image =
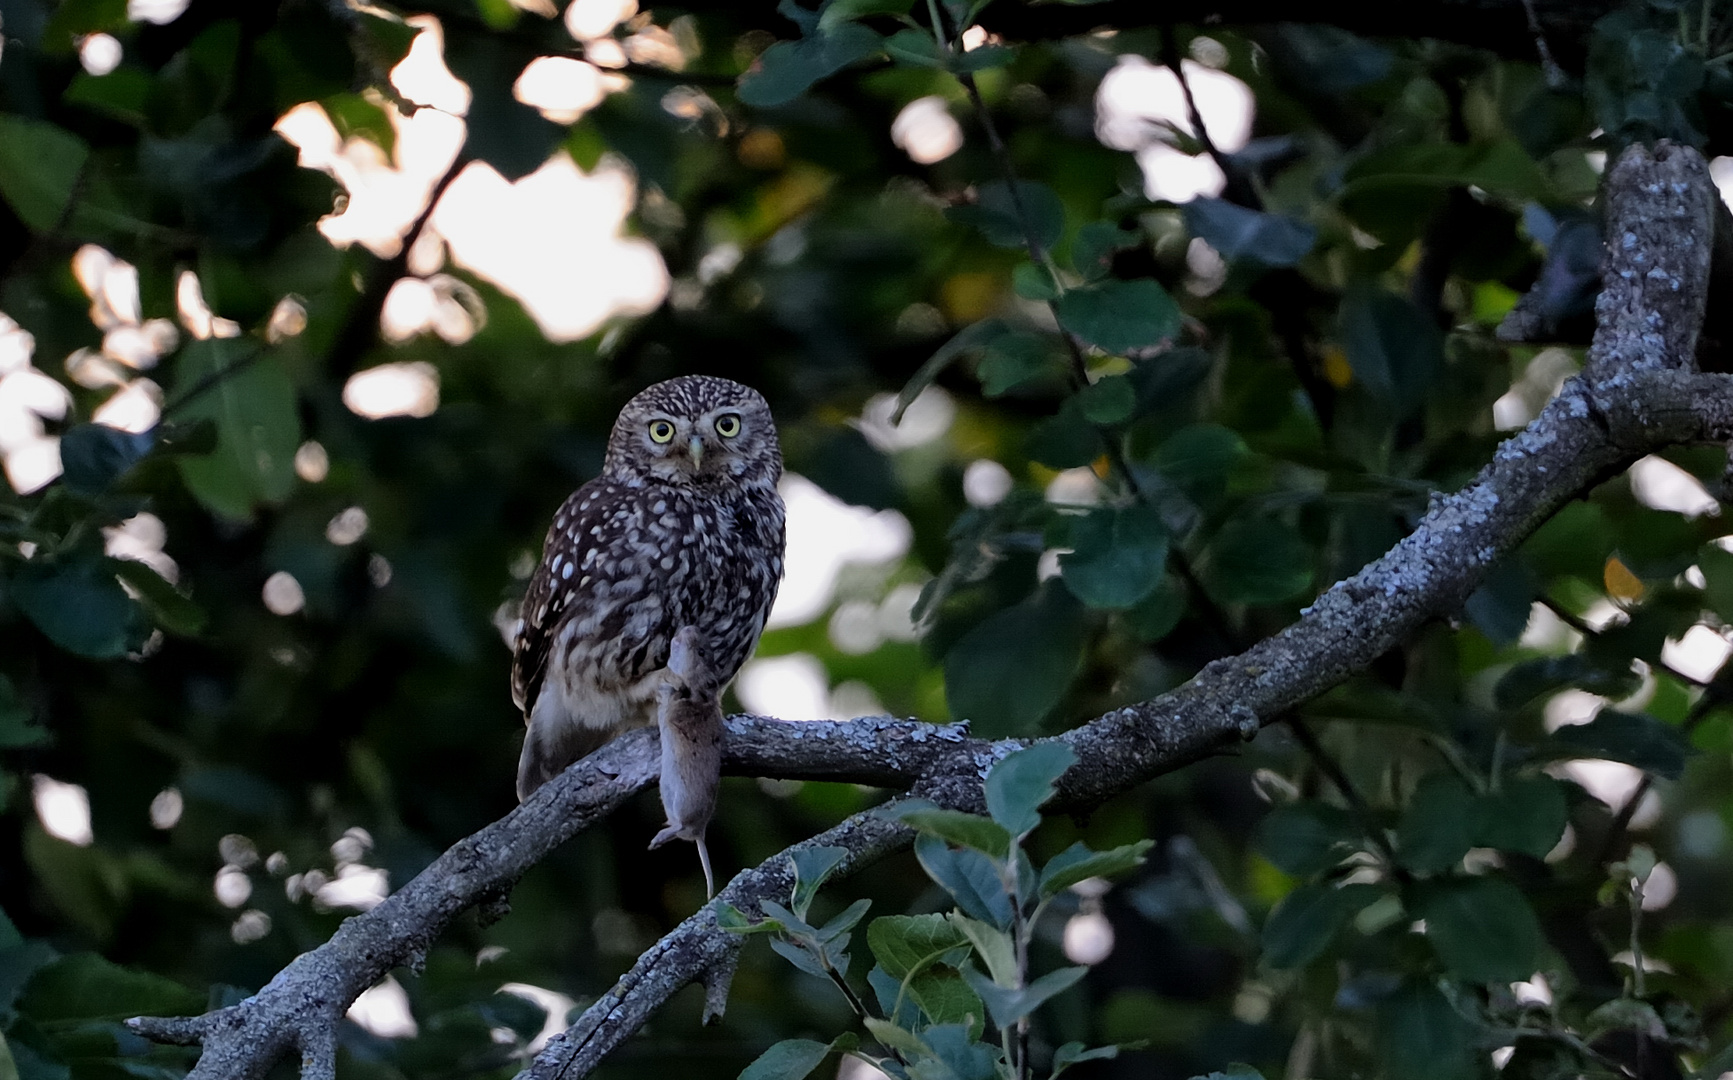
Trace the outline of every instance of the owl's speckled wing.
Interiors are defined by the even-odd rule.
[[[514,702],[528,717],[542,688],[554,636],[570,604],[581,590],[571,588],[571,578],[563,577],[565,561],[556,566],[553,559],[562,548],[573,552],[573,575],[577,564],[584,561],[583,548],[595,546],[593,529],[605,527],[611,505],[617,497],[616,486],[599,477],[578,488],[560,507],[544,542],[544,555],[533,575],[521,606],[521,624],[514,651],[511,686]]]

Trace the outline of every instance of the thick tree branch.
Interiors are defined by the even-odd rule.
[[[1595,306],[1596,326],[1587,373],[1592,380],[1611,380],[1623,372],[1668,367],[1695,371],[1697,339],[1703,325],[1719,198],[1702,155],[1691,148],[1661,141],[1652,152],[1639,145],[1627,149],[1608,176],[1600,293]]]
[[[256,995],[239,1004],[195,1019],[138,1018],[128,1022],[135,1032],[167,1042],[204,1045],[204,1052],[188,1080],[248,1080],[265,1075],[275,1061],[294,1049],[303,1053],[303,1076],[315,1080],[333,1075],[316,1067],[324,1045],[352,1002],[396,966],[418,967],[432,941],[461,911],[499,896],[553,848],[603,818],[634,793],[654,783],[660,771],[655,732],[644,729],[621,737],[567,770],[507,816],[459,842],[404,887],[371,910],[346,920],[328,943],[297,958]],[[729,720],[725,770],[784,778],[825,777],[907,788],[965,743],[964,727],[874,718],[848,722],[792,725],[760,718],[740,717]]]
[[[1708,263],[1647,247],[1675,242],[1691,215],[1647,214],[1632,201],[1656,203],[1655,185],[1688,209],[1701,202],[1708,175],[1692,151],[1662,146],[1652,155],[1630,151],[1608,177],[1609,221],[1655,221],[1626,246],[1619,230],[1609,230],[1607,280],[1641,281],[1627,297],[1604,304],[1587,374],[1573,380],[1528,428],[1503,444],[1473,483],[1436,503],[1411,534],[1387,554],[1324,593],[1295,624],[1233,658],[1213,662],[1179,690],[1108,713],[1064,735],[1079,761],[1060,782],[1056,809],[1083,809],[1257,734],[1260,726],[1365,667],[1428,620],[1453,615],[1493,565],[1559,507],[1639,456],[1674,444],[1733,441],[1733,377],[1692,372],[1689,357],[1697,332],[1662,320],[1701,318]],[[549,850],[600,818],[656,776],[655,734],[645,730],[622,737],[573,767],[509,815],[459,843],[377,908],[347,920],[328,943],[298,958],[259,993],[241,1004],[195,1019],[129,1021],[134,1031],[167,1041],[205,1045],[194,1079],[262,1077],[291,1048],[301,1051],[304,1076],[318,1080],[332,1076],[332,1030],[354,998],[398,964],[414,967],[436,936],[463,909],[502,893]],[[758,717],[730,720],[725,768],[756,775],[859,780],[913,791],[946,807],[979,810],[982,778],[994,760],[1023,744],[969,739],[961,728],[879,719],[823,724],[786,724]],[[531,1066],[530,1077],[582,1076],[688,981],[706,981],[712,1011],[719,1009],[738,945],[705,909],[668,934]],[[857,815],[812,841],[847,848],[849,869],[865,865],[908,841],[908,832],[869,813]],[[721,895],[744,910],[791,887],[785,854],[737,876]]]
[[[1483,48],[1513,59],[1534,60],[1538,54],[1530,13],[1562,67],[1579,70],[1587,37],[1596,20],[1619,6],[1614,0],[1533,0],[1532,9],[1521,0],[1416,0],[1405,4],[1319,3],[1299,5],[1271,0],[1193,0],[1157,5],[1134,0],[1110,0],[1089,5],[991,5],[982,12],[979,21],[991,31],[1015,40],[1047,40],[1087,33],[1100,28],[1130,29],[1168,23],[1202,26],[1222,25],[1237,26],[1297,22],[1335,26],[1367,37],[1432,38]]]

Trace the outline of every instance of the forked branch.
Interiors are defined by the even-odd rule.
[[[1708,238],[1714,225],[1706,171],[1690,149],[1629,150],[1608,178],[1609,221],[1620,222],[1654,197],[1652,185],[1682,183],[1681,214],[1665,215],[1627,247],[1612,229],[1605,270],[1609,282],[1659,269],[1670,277],[1665,290],[1643,287],[1604,301],[1586,376],[1573,379],[1533,423],[1503,444],[1472,484],[1438,502],[1409,536],[1363,570],[1325,592],[1294,624],[1237,656],[1212,663],[1179,690],[1105,714],[1065,735],[1079,761],[1060,782],[1056,809],[1088,809],[1149,779],[1221,751],[1365,667],[1431,619],[1453,616],[1493,566],[1559,507],[1642,455],[1673,445],[1733,440],[1733,377],[1694,373],[1690,360],[1707,288],[1707,261],[1684,257],[1682,237]],[[195,1080],[262,1077],[287,1052],[299,1050],[308,1080],[334,1076],[334,1028],[354,998],[396,966],[414,966],[443,928],[464,909],[503,892],[551,849],[609,812],[656,775],[653,732],[626,735],[575,766],[504,818],[457,844],[383,904],[344,923],[330,941],[293,962],[259,993],[237,1005],[199,1018],[131,1020],[132,1029],[165,1041],[204,1044]],[[824,724],[787,724],[758,717],[730,720],[725,769],[762,776],[851,780],[913,791],[945,807],[980,810],[982,777],[995,759],[1024,744],[970,739],[962,728],[883,719]],[[711,1011],[719,1010],[738,945],[705,908],[666,936],[530,1066],[529,1078],[582,1077],[689,981],[707,982]],[[909,841],[906,830],[864,813],[809,841],[847,848],[851,870],[869,864]],[[720,897],[750,912],[764,898],[786,894],[791,885],[787,852],[735,877]]]

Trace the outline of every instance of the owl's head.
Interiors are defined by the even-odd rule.
[[[740,486],[773,489],[781,474],[782,462],[775,427],[765,398],[749,387],[725,378],[693,375],[674,378],[645,388],[624,406],[611,431],[603,474],[627,483],[657,482],[683,486]]]

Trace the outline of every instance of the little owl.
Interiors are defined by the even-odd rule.
[[[771,608],[783,569],[784,507],[776,488],[783,467],[777,436],[765,399],[747,386],[718,377],[684,376],[650,386],[626,403],[612,429],[601,474],[576,490],[557,511],[522,607],[511,686],[528,728],[516,780],[520,801],[578,759],[627,728],[656,723],[658,687],[666,680],[671,639],[682,627],[693,626],[704,644],[703,663],[725,687],[753,651]]]

